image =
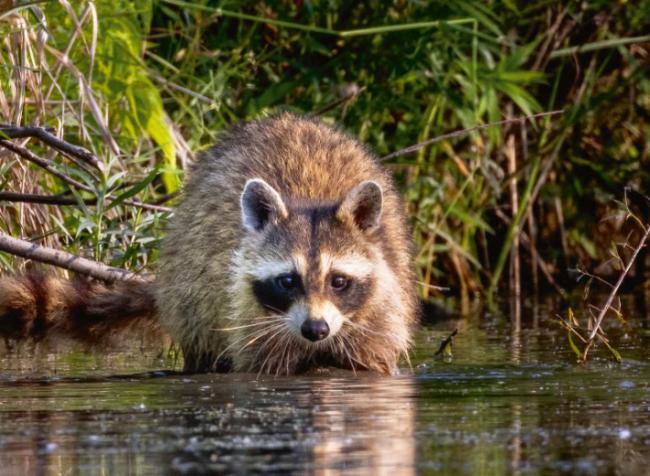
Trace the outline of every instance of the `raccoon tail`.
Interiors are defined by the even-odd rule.
[[[31,272],[25,275],[0,277],[0,337],[18,340],[32,339],[37,341],[52,335],[61,335],[92,344],[98,344],[106,341],[116,334],[134,327],[158,329],[157,315],[153,291],[153,283],[133,280],[116,282],[110,285],[77,279],[71,281],[53,275]]]

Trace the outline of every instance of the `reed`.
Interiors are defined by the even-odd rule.
[[[464,303],[477,296],[497,297],[514,278],[523,290],[548,282],[554,290],[573,286],[568,270],[577,264],[588,268],[606,260],[611,243],[623,235],[625,227],[601,224],[615,209],[614,199],[631,183],[642,191],[650,181],[647,149],[650,85],[647,65],[650,19],[647,10],[601,1],[486,4],[477,0],[453,2],[264,2],[231,1],[221,7],[205,1],[160,0],[76,1],[24,2],[0,14],[0,122],[6,132],[0,136],[0,230],[9,235],[137,272],[154,267],[160,236],[188,165],[231,124],[284,109],[321,115],[325,121],[338,122],[371,146],[394,172],[404,193],[418,249],[417,262],[423,298],[435,298],[446,292],[459,295]],[[57,141],[77,145],[94,164],[56,146]],[[24,265],[22,261],[1,253],[0,262],[6,270]],[[8,133],[26,125],[46,138]],[[507,273],[514,261],[520,264],[516,273]],[[511,120],[532,115],[532,120]]]

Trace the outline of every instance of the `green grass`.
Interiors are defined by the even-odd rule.
[[[129,197],[152,203],[178,190],[188,164],[217,138],[218,132],[234,123],[286,109],[304,113],[322,112],[325,121],[339,123],[383,156],[451,131],[543,111],[563,109],[565,114],[471,132],[386,161],[405,195],[418,250],[417,261],[423,297],[437,296],[429,285],[445,286],[465,298],[505,289],[513,244],[521,232],[532,245],[520,247],[524,285],[533,281],[532,247],[561,285],[571,285],[568,269],[579,265],[589,267],[607,260],[609,245],[627,230],[603,219],[617,213],[616,200],[629,185],[647,194],[650,102],[650,77],[647,66],[650,2],[589,1],[577,4],[556,1],[360,2],[226,2],[165,0],[111,1],[30,3],[0,15],[0,122],[51,126],[67,140],[90,149],[105,164],[102,173],[92,173],[30,139],[26,147],[54,162],[56,168],[91,188],[81,192],[3,151],[1,190],[78,198],[80,205],[59,207],[2,202],[0,228],[12,234],[137,271],[153,266],[167,214],[142,210],[124,203]],[[511,135],[515,142],[515,173],[509,173],[503,147]],[[511,180],[518,182],[518,213],[512,213]],[[3,254],[2,265],[9,269],[21,263]]]

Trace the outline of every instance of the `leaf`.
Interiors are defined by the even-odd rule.
[[[436,356],[442,355],[444,359],[449,359],[454,356],[452,354],[453,338],[458,334],[458,329],[455,329],[452,333],[442,340],[440,345],[438,349],[433,355]]]
[[[579,327],[578,323],[576,319],[573,311],[571,307],[569,307],[568,310],[568,317],[569,323],[573,326]]]
[[[582,353],[576,344],[573,339],[572,331],[568,330],[568,339],[570,347],[575,354],[576,354],[578,362],[582,361]]]
[[[258,98],[252,101],[249,105],[249,110],[250,114],[254,114],[254,111],[272,106],[279,101],[285,100],[291,91],[295,88],[298,83],[294,81],[287,82],[281,82],[274,84],[267,88],[265,92],[261,94]]]
[[[622,361],[622,357],[620,353],[613,347],[609,344],[608,340],[599,334],[596,335],[598,336],[600,341],[605,345],[612,354],[617,363],[621,363]]]
[[[75,239],[78,239],[84,231],[91,233],[96,229],[96,223],[88,218],[82,218],[79,223],[78,227],[77,227]]]
[[[509,82],[525,83],[536,82],[541,81],[544,77],[543,73],[536,71],[516,70],[518,71],[500,71],[498,74],[498,79]]]
[[[145,34],[149,33],[151,27],[151,23],[153,15],[153,0],[134,0],[134,5],[141,22],[142,29]]]
[[[464,225],[471,225],[472,227],[476,227],[487,232],[488,233],[492,234],[493,230],[488,223],[479,216],[470,213],[469,210],[454,205],[450,207],[449,212],[450,215],[455,216],[462,221]]]
[[[499,69],[504,70],[513,70],[521,67],[526,63],[530,56],[536,49],[540,42],[542,37],[541,36],[526,45],[523,45],[513,50],[509,55],[504,57],[500,62]]]
[[[535,112],[541,111],[542,108],[532,95],[521,87],[515,84],[507,82],[497,82],[494,87],[507,95],[526,115],[531,115]]]
[[[494,13],[487,8],[481,6],[479,2],[472,3],[464,1],[459,1],[457,0],[456,5],[465,13],[475,19],[498,36],[503,34],[500,28],[494,20],[490,16],[494,17]]]
[[[162,104],[162,100],[158,90],[148,78],[142,76],[128,86],[127,95],[132,114],[141,128],[148,133],[161,149],[166,163],[166,168],[162,175],[163,181],[168,193],[172,193],[180,187],[180,180],[177,173],[175,144]]]
[[[154,169],[141,181],[130,188],[118,196],[110,203],[106,209],[107,210],[119,205],[128,199],[136,195],[143,190],[159,175],[159,169]]]

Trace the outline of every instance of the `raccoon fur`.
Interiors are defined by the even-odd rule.
[[[105,303],[112,298],[123,303],[125,296],[134,294],[144,316],[152,315],[152,302],[139,294],[155,298],[156,318],[183,350],[186,371],[197,372],[234,370],[288,375],[314,366],[329,365],[357,370],[365,369],[388,373],[395,371],[399,358],[407,352],[417,312],[411,235],[400,199],[390,175],[359,142],[320,121],[287,113],[234,127],[192,169],[180,203],[173,214],[163,243],[155,282],[107,288],[98,293],[103,300],[107,322],[120,311]],[[58,296],[57,314],[88,315],[87,309],[99,309],[94,300],[75,290],[71,300]],[[16,280],[0,285],[0,315],[16,314]],[[23,300],[39,294],[29,282],[30,290],[23,286]],[[47,321],[48,310],[41,304],[41,320]]]

